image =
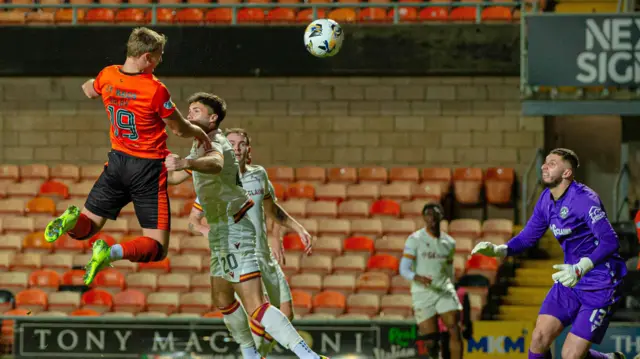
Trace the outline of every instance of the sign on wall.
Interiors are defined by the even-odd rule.
[[[614,86],[633,87],[640,84],[640,15],[591,14],[587,15],[552,15],[527,15],[528,59],[528,84],[535,86]]]

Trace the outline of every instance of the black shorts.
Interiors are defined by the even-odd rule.
[[[102,173],[94,185],[85,203],[85,207],[94,214],[112,220],[117,218],[122,208],[132,201],[140,226],[147,229],[155,229],[170,230],[171,215],[168,191],[167,172],[163,159],[148,159],[135,157],[113,150],[108,153],[108,161]]]

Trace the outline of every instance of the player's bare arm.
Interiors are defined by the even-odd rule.
[[[209,137],[203,129],[191,123],[181,114],[177,108],[168,118],[163,118],[163,120],[167,126],[176,136],[184,138],[195,138],[206,151],[212,149]]]
[[[171,185],[176,185],[180,184],[190,178],[190,174],[187,171],[184,170],[180,171],[173,171],[168,173],[168,184]]]
[[[275,225],[279,228],[274,229],[275,236],[269,236],[269,244],[274,257],[278,263],[282,265],[286,265],[286,262],[284,254],[285,252],[282,239],[283,235],[282,227],[278,225]]]
[[[311,236],[303,226],[290,215],[277,203],[273,201],[274,200],[270,198],[264,200],[263,205],[265,210],[265,214],[279,225],[296,232],[299,236],[305,246],[305,252],[310,255],[312,246]]]
[[[224,165],[224,159],[221,153],[214,150],[207,153],[202,157],[195,159],[189,159],[183,158],[178,155],[174,154],[169,155],[165,160],[165,165],[168,171],[181,171],[186,169],[203,173],[215,175],[219,174],[222,170]]]
[[[188,228],[191,233],[197,235],[202,235],[206,237],[208,236],[209,229],[210,229],[208,225],[202,224],[202,219],[204,216],[204,212],[196,208],[192,208],[189,217],[189,221]]]
[[[100,97],[100,96],[96,91],[94,87],[94,85],[95,79],[91,79],[82,84],[82,89],[86,96],[90,99],[94,99]]]

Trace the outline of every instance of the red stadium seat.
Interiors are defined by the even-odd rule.
[[[302,183],[292,183],[287,187],[286,198],[290,199],[293,198],[309,199],[313,200],[315,197],[315,191],[314,187],[308,184]]]
[[[156,21],[159,23],[173,23],[175,12],[174,10],[166,8],[160,8],[156,10]],[[153,12],[149,10],[146,14],[145,19],[148,23],[152,20],[152,16]],[[191,181],[186,181],[182,183],[191,183]],[[176,187],[180,187],[179,186],[171,186],[168,188]]]
[[[107,9],[103,8],[104,9],[90,9],[88,10],[84,19],[85,22],[98,23],[113,23],[115,20],[115,11],[111,9]]]
[[[398,10],[399,16],[399,20],[402,22],[413,22],[417,20],[418,16],[418,12],[416,8],[412,7],[399,7]],[[395,14],[395,9],[391,9],[388,13],[388,20],[392,22]]]
[[[178,11],[175,16],[175,23],[179,23],[198,24],[203,22],[204,18],[204,12],[199,9],[190,8],[188,9],[182,9]]]
[[[491,6],[493,7],[488,7],[482,10],[482,14],[481,14],[483,22],[488,21],[512,21],[512,16],[511,9],[507,7],[499,6]]]
[[[457,7],[452,9],[449,15],[449,20],[454,21],[475,21],[478,15],[477,8],[473,7]]]
[[[116,293],[122,291],[125,287],[125,278],[121,273],[114,269],[107,269],[101,271],[97,274],[93,283],[91,284],[95,287],[102,289],[111,293]]]
[[[367,263],[367,269],[370,271],[376,271],[385,272],[391,274],[397,273],[399,266],[399,262],[398,258],[390,255],[381,254],[379,255],[375,255],[370,258]]]
[[[114,20],[118,23],[145,23],[145,10],[141,9],[129,8],[127,9],[123,9],[118,11]]]
[[[446,8],[442,7],[426,7],[419,12],[419,16],[420,20],[425,21],[446,21],[448,18],[448,12]]]
[[[387,216],[396,217],[400,216],[401,210],[399,203],[393,200],[385,199],[381,199],[376,201],[371,205],[370,212],[371,216]]]
[[[67,199],[69,196],[69,188],[63,183],[54,180],[50,180],[42,184],[39,191],[39,195],[42,196],[58,197],[62,199]]]
[[[362,252],[370,254],[374,253],[374,242],[371,238],[363,236],[358,236],[354,237],[350,237],[344,240],[344,250],[346,255],[349,252]]]
[[[81,304],[84,309],[90,309],[100,313],[111,311],[113,304],[113,300],[112,295],[108,292],[103,290],[97,289],[91,289],[83,294],[81,298]]]
[[[15,296],[16,308],[19,309],[25,309],[29,310],[33,312],[38,312],[43,311],[47,309],[48,303],[47,293],[40,289],[36,288],[31,288],[20,292]]]
[[[381,8],[364,8],[359,12],[358,17],[359,22],[384,22],[388,21],[387,14],[386,10]]]
[[[70,285],[75,286],[84,285],[84,279],[83,279],[85,272],[84,270],[76,269],[65,272],[62,277],[62,285]]]
[[[263,9],[251,8],[240,9],[237,13],[237,23],[261,23],[265,21],[265,14]]]
[[[56,291],[60,284],[60,277],[58,273],[52,270],[45,269],[32,272],[29,276],[28,282],[30,287],[36,287],[43,290],[47,292]]]
[[[337,315],[341,314],[345,312],[347,303],[345,295],[339,292],[331,291],[324,291],[317,294],[313,297],[313,303],[314,313],[324,313],[328,314]]]
[[[351,23],[357,21],[357,14],[355,10],[350,8],[339,8],[334,10],[333,10],[328,14],[327,18],[328,18],[340,23]]]

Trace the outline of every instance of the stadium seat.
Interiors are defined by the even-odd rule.
[[[305,291],[301,290],[295,290],[295,289],[291,291],[292,296],[293,308],[296,315],[303,315],[311,312],[313,304],[312,303],[312,298],[311,294]]]
[[[330,201],[340,203],[346,199],[347,195],[347,188],[345,184],[341,183],[331,183],[327,184],[322,184],[315,187],[315,200]]]
[[[20,166],[20,177],[23,181],[26,180],[48,180],[50,177],[50,170],[48,166],[43,164],[31,164],[29,165],[24,165]],[[22,3],[28,4],[32,4],[31,1],[26,0]]]
[[[405,294],[392,294],[382,296],[380,306],[381,311],[385,316],[392,315],[400,315],[404,317],[410,317],[413,313],[412,303],[412,299],[411,295]]]
[[[382,228],[384,235],[402,235],[407,236],[409,235],[418,229],[415,220],[405,219],[382,218]]]
[[[67,199],[69,196],[69,188],[64,183],[53,180],[49,180],[51,181],[44,182],[41,186],[39,190],[39,196],[52,197],[58,199]]]
[[[199,24],[203,22],[204,18],[204,14],[203,10],[199,9],[190,8],[188,9],[182,9],[176,12],[175,19],[174,19],[176,23],[185,24]]]
[[[314,241],[313,246],[313,253],[318,254],[326,255],[332,257],[338,256],[342,253],[342,249],[343,245],[342,241],[341,236],[321,236]]]
[[[295,169],[295,175],[296,181],[299,181],[314,184],[316,185],[325,183],[327,180],[327,174],[325,169],[320,167],[303,167]],[[294,14],[291,14],[290,18],[294,18]],[[285,10],[283,9],[276,9],[279,10]],[[289,17],[286,18],[289,19]]]
[[[266,169],[266,170],[270,180],[273,182],[277,182],[287,184],[295,181],[295,170],[291,167],[270,167]]]
[[[386,273],[391,274],[395,274],[398,272],[399,264],[399,259],[393,256],[382,254],[377,254],[369,258],[367,262],[367,271],[377,271]]]
[[[53,166],[50,170],[50,178],[53,180],[68,180],[74,182],[78,182],[80,178],[80,167],[76,165],[68,164],[58,164]],[[50,0],[54,3],[59,3],[59,0]],[[42,4],[48,2],[45,0],[41,0],[40,3]]]
[[[351,229],[349,220],[341,219],[330,219],[324,218],[317,221],[318,225],[317,230],[318,235],[348,235],[351,233]]]
[[[424,182],[412,184],[411,189],[411,197],[415,199],[419,199],[423,201],[434,202],[440,202],[443,196],[442,187],[441,183],[435,182],[430,182],[424,181]]]
[[[347,186],[347,200],[377,200],[380,196],[380,191],[379,184],[375,183],[362,183],[358,184],[352,184]]]
[[[410,200],[412,197],[412,183],[406,182],[394,182],[389,184],[383,184],[379,186],[380,196],[381,198],[385,199],[401,201]]]
[[[351,314],[362,314],[366,315],[370,317],[377,315],[380,310],[380,298],[378,295],[366,293],[359,293],[355,294],[351,294],[348,298],[347,303],[347,312]]]
[[[482,223],[482,235],[486,237],[487,236],[498,236],[502,237],[506,239],[510,239],[513,234],[513,221],[506,219],[488,219]]]
[[[48,214],[52,216],[56,214],[56,205],[54,201],[50,198],[44,197],[40,197],[30,200],[27,204],[26,211],[28,215],[39,214]]]
[[[283,245],[286,251],[302,252],[304,251],[305,247],[300,237],[297,233],[289,233],[283,236]]]
[[[2,225],[5,233],[17,233],[26,234],[34,232],[36,227],[34,218],[25,217],[19,216],[4,216],[3,218]]]
[[[38,253],[18,253],[13,256],[10,266],[12,272],[22,272],[29,273],[34,270],[41,269],[41,255]]]
[[[227,23],[227,24],[232,22],[233,10],[230,8],[216,8],[208,11],[205,16],[205,21],[208,23]]]
[[[68,315],[73,316],[92,317],[96,317],[101,315],[101,313],[95,310],[91,309],[81,308],[83,309],[77,309],[73,311]]]
[[[223,313],[218,310],[214,311],[213,311],[203,314],[202,317],[207,318],[216,318],[223,319],[224,317]]]
[[[495,281],[496,273],[498,269],[498,263],[496,258],[479,255],[472,255],[467,261],[466,266],[466,270],[465,274],[470,275],[479,275],[483,276],[488,279],[491,285]]]
[[[338,207],[338,218],[368,218],[370,210],[368,201],[360,200],[349,200],[340,203]]]
[[[61,282],[62,285],[68,285],[77,286],[84,285],[84,281],[83,279],[85,272],[84,270],[80,269],[74,269],[66,272],[62,275]]]
[[[114,294],[124,290],[126,284],[124,275],[115,269],[108,268],[110,269],[103,270],[98,273],[94,279],[93,286],[110,293]]]
[[[285,263],[282,267],[283,272],[288,276],[298,273],[300,270],[300,256],[299,254],[295,254],[285,253]]]
[[[73,9],[57,9],[54,14],[54,23],[70,23],[73,21],[74,11],[76,12],[76,20],[79,22],[83,21],[85,13],[85,11],[80,9],[75,10]]]
[[[6,199],[0,199],[0,214],[4,215],[8,214],[20,216],[24,215],[26,208],[28,202],[27,199],[19,198],[8,198]]]
[[[511,168],[496,167],[487,169],[484,185],[485,183],[485,190],[487,202],[490,204],[503,205],[511,202],[512,192],[515,179],[515,174],[513,169]]]
[[[481,14],[483,22],[498,21],[512,21],[512,15],[511,8],[502,6],[490,6],[492,7],[487,7],[483,9]]]
[[[481,168],[457,168],[453,174],[454,192],[456,201],[462,204],[468,205],[480,203],[481,199],[480,196],[483,183],[483,173]]]
[[[81,294],[78,292],[64,291],[59,292],[55,292],[49,293],[48,300],[48,307],[50,311],[60,311],[65,313],[69,313],[75,310],[80,307],[81,299]]]
[[[99,289],[91,289],[82,294],[81,301],[82,309],[86,309],[93,310],[100,313],[111,311],[113,304],[113,298],[111,294],[107,291]]]
[[[155,273],[169,273],[171,266],[171,262],[169,257],[165,257],[162,261],[143,263],[138,263],[138,271],[144,272]],[[200,267],[200,263],[195,263],[192,265],[196,266]],[[193,259],[193,257],[190,258]]]
[[[293,198],[306,199],[315,200],[315,188],[311,185],[303,183],[293,183],[287,186],[286,198],[290,199]]]
[[[5,348],[10,348],[13,343],[14,333],[14,320],[3,320],[1,326],[1,342]],[[8,316],[30,316],[31,312],[26,309],[12,309],[2,314]]]
[[[375,250],[376,254],[386,254],[394,256],[399,258],[402,254],[404,249],[404,245],[406,241],[406,236],[386,236],[375,241]]]
[[[412,7],[399,7],[398,10],[399,22],[415,22],[418,17],[418,12],[416,8]],[[395,9],[390,9],[387,15],[389,21],[393,21],[395,14]]]
[[[32,198],[37,196],[39,192],[41,184],[45,181],[37,179],[26,179],[21,182],[13,184],[6,189],[8,197],[13,197]]]
[[[179,302],[179,293],[168,293],[156,292],[154,293],[150,293],[147,297],[147,307],[149,311],[159,312],[164,314],[169,315],[173,313],[178,310]]]
[[[581,14],[596,13],[617,13],[617,2],[606,1],[596,2],[598,1],[580,2],[569,2],[561,1],[556,5],[555,10],[556,13],[577,13]]]
[[[359,275],[356,282],[356,289],[358,293],[365,293],[376,294],[380,295],[388,293],[390,289],[391,284],[389,276],[385,273],[379,272],[367,272]]]
[[[332,272],[332,258],[328,256],[319,255],[303,256],[300,262],[300,268],[303,273],[316,273],[324,275],[328,274]]]
[[[286,201],[278,202],[284,210],[291,215],[297,218],[302,217],[306,217],[306,209],[307,203],[313,203],[305,199],[292,199]]]
[[[1,251],[0,252],[0,272],[7,271],[9,271],[11,267],[11,263],[13,259],[16,254],[16,252],[12,251],[3,250]]]
[[[28,284],[30,288],[36,287],[46,292],[50,292],[57,291],[60,284],[61,279],[59,274],[55,271],[48,269],[44,269],[42,270],[38,270],[30,273],[28,280]]]
[[[136,23],[140,24],[145,22],[145,10],[132,8],[125,9],[121,9],[116,13],[115,20],[116,23]]]
[[[350,254],[365,253],[367,259],[374,251],[374,242],[371,238],[364,236],[354,236],[356,237],[351,237],[344,240],[343,245],[344,250],[345,254]]]
[[[15,295],[15,305],[17,309],[26,309],[35,313],[46,310],[48,305],[47,293],[41,289],[37,288],[32,288],[21,291]]]
[[[169,316],[165,313],[161,312],[149,311],[151,312],[142,312],[137,314],[136,317],[137,318],[166,318]]]
[[[303,9],[298,12],[296,17],[296,21],[306,23],[311,21],[314,19],[313,14],[313,10],[311,9]],[[317,18],[322,19],[322,18],[326,18],[326,13],[324,9],[317,8]],[[329,179],[331,182],[331,178],[329,175]],[[310,1],[311,4],[314,1]]]
[[[113,300],[113,310],[119,312],[125,312],[138,313],[145,310],[146,304],[146,297],[144,293],[140,291],[133,289],[129,288],[125,290],[114,295]]]
[[[358,21],[363,22],[372,22],[379,23],[388,21],[387,14],[387,10],[380,8],[363,8],[358,14]]]
[[[21,272],[0,272],[0,288],[10,291],[14,294],[21,290],[26,289],[28,285],[28,277],[27,273]]]
[[[345,295],[339,292],[331,291],[324,291],[317,294],[313,297],[313,303],[314,313],[323,313],[335,315],[339,315],[344,313],[346,309],[347,300]]]
[[[371,205],[370,212],[371,216],[382,216],[399,217],[401,212],[401,208],[399,203],[393,200],[387,199],[381,199],[376,201]]]
[[[463,22],[476,21],[478,14],[478,9],[475,7],[471,7],[466,6],[462,7],[457,7],[453,8],[449,14],[449,21],[459,21]]]
[[[212,308],[212,301],[210,293],[185,293],[180,296],[180,302],[179,309],[180,313],[191,313],[200,315],[209,312]]]
[[[180,243],[180,253],[186,255],[186,254],[199,255],[209,255],[210,251],[209,244],[207,240],[199,236],[197,237],[192,237],[186,236],[181,238]]]
[[[210,293],[211,287],[210,278],[208,274],[193,274],[190,280],[190,285],[191,291],[196,292],[201,292]]]
[[[292,289],[305,291],[312,292],[317,292],[321,291],[322,287],[322,275],[315,273],[305,273],[301,274],[296,274],[292,276],[289,282]]]
[[[98,178],[102,173],[104,169],[105,165],[83,165],[80,169],[80,180],[89,180],[94,181],[98,179]]]
[[[417,168],[413,167],[396,167],[389,170],[389,182],[395,182],[397,181],[402,182],[419,182],[419,173]]]
[[[279,183],[272,183],[276,197],[280,200],[284,200],[286,197],[286,187],[283,185]]]
[[[20,178],[20,170],[18,166],[17,165],[3,164],[4,165],[0,165],[0,181],[17,182]]]
[[[480,237],[482,232],[482,229],[480,221],[473,219],[457,219],[450,222],[449,227],[448,233],[455,238],[458,236],[469,237],[474,239]]]
[[[391,278],[391,294],[403,294],[410,293],[410,283],[407,279],[400,275],[396,275]]]
[[[360,183],[387,183],[389,179],[387,169],[383,167],[364,167],[358,169],[358,177]]]
[[[159,275],[157,279],[157,290],[163,292],[170,292],[181,293],[188,292],[190,288],[190,278],[188,274],[182,273],[168,273]]]
[[[338,210],[338,206],[336,202],[328,201],[316,200],[318,201],[311,201],[307,202],[306,207],[306,214],[310,217],[333,218],[337,217]]]
[[[328,176],[328,181],[334,183],[355,184],[358,180],[357,170],[354,168],[342,168],[338,167],[336,168],[329,168],[327,171]]]
[[[444,7],[426,7],[419,12],[418,16],[421,21],[446,21],[448,18],[448,10]]]
[[[111,9],[101,8],[96,9],[89,9],[84,17],[84,21],[90,23],[113,23],[115,20],[115,11]]]
[[[8,234],[6,235],[0,235],[0,252],[8,251],[9,252],[17,252],[21,251],[22,241],[22,237],[18,235],[12,234]],[[0,270],[4,270],[1,268],[0,266]]]
[[[156,10],[156,22],[166,24],[173,23],[175,14],[175,12],[173,9],[165,8],[160,8]],[[149,22],[153,20],[152,19],[153,11],[147,11],[145,17],[145,21]],[[192,181],[186,181],[182,183],[189,183]]]
[[[367,256],[359,254],[344,254],[341,256],[339,256],[333,259],[333,274],[358,274],[365,271],[366,266],[366,262]]]
[[[442,197],[449,193],[450,188],[452,180],[452,171],[448,168],[424,168],[421,172],[421,180],[427,182],[437,182],[441,187],[442,193]]]
[[[372,218],[370,219],[355,219],[351,220],[351,235],[356,236],[363,235],[373,237],[373,238],[381,236],[383,233],[382,223],[380,219],[376,218]]]

